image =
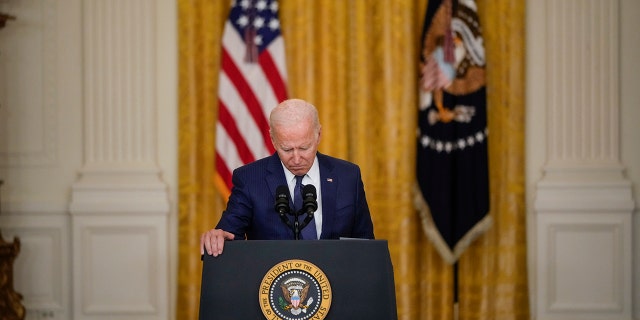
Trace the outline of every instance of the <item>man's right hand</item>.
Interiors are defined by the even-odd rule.
[[[225,240],[232,240],[236,237],[232,233],[219,229],[212,229],[202,234],[201,239],[200,250],[201,255],[204,255],[205,250],[210,255],[216,257],[221,254],[222,254]]]

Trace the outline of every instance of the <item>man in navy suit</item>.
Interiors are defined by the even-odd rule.
[[[303,239],[337,239],[342,237],[374,239],[373,227],[359,167],[352,163],[316,152],[322,135],[316,107],[304,100],[292,99],[283,102],[273,109],[270,116],[270,136],[277,153],[234,170],[232,179],[233,187],[226,209],[215,229],[210,230],[201,236],[201,254],[207,253],[216,256],[222,253],[225,240],[245,239],[256,240],[294,239],[294,232],[281,218],[274,208],[276,197],[276,190],[280,186],[287,186],[291,195],[291,199],[295,199],[296,180],[301,180],[302,185],[313,184],[317,191],[317,208],[313,218],[303,231]],[[300,208],[300,204],[294,202],[292,208]],[[300,221],[306,216],[302,215]]]

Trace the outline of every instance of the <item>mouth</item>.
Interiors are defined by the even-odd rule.
[[[296,174],[305,172],[305,168],[303,167],[290,167],[289,169],[292,173]]]

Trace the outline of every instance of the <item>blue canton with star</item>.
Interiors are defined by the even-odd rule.
[[[255,32],[254,43],[258,49],[259,53],[266,49],[271,42],[281,34],[280,29],[280,22],[278,16],[278,1],[274,0],[236,0],[233,4],[229,16],[229,20],[243,40],[248,28],[254,28]]]

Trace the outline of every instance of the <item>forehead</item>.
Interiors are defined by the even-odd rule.
[[[286,126],[276,127],[274,131],[274,139],[276,143],[280,146],[296,147],[301,146],[309,145],[315,143],[317,139],[317,134],[316,136],[315,131],[312,126],[296,125],[294,126]]]

